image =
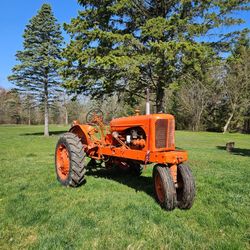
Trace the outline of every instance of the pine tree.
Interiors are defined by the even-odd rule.
[[[64,27],[72,38],[64,54],[67,59],[65,63],[65,75],[67,79],[67,86],[79,92],[84,92],[98,98],[106,94],[111,95],[115,92],[127,92],[129,100],[133,101],[135,96],[144,96],[145,87],[150,87],[158,111],[163,110],[164,91],[175,83],[179,76],[191,70],[195,77],[199,77],[202,72],[204,64],[208,65],[213,64],[221,51],[228,51],[231,39],[237,37],[237,32],[219,35],[212,37],[211,31],[223,26],[229,26],[244,22],[239,18],[234,18],[230,15],[235,11],[249,10],[248,0],[240,0],[230,1],[220,0],[202,1],[184,0],[180,1],[172,0],[105,0],[101,1],[93,0],[78,0],[83,7],[78,16],[70,21],[72,22]]]
[[[60,58],[61,50],[61,46],[63,39],[61,35],[60,26],[57,21],[52,12],[51,6],[47,4],[43,4],[41,8],[38,12],[29,22],[25,29],[23,37],[24,39],[22,51],[17,51],[16,58],[20,63],[13,67],[11,76],[9,76],[9,80],[16,85],[18,90],[22,92],[24,91],[34,97],[39,103],[43,105],[44,113],[44,135],[49,136],[49,107],[57,91],[60,91],[60,79],[58,73],[58,61]]]

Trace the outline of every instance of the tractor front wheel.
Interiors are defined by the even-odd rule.
[[[155,192],[156,198],[161,207],[169,211],[173,210],[176,206],[176,191],[175,187],[170,171],[167,166],[159,164],[158,164],[154,166],[153,173],[154,190]]]
[[[177,199],[178,207],[181,209],[190,209],[192,206],[194,201],[195,195],[195,183],[194,178],[192,174],[191,170],[189,166],[185,164],[179,164],[177,167],[177,179],[178,187],[176,190],[177,195]]]
[[[84,164],[85,156],[84,148],[80,138],[76,135],[72,133],[68,132],[60,137],[56,146],[55,155],[55,165],[57,177],[58,181],[62,184],[66,186],[76,187],[82,184],[84,180],[85,168]]]

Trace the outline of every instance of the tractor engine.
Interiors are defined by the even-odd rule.
[[[173,116],[168,114],[153,114],[151,115],[143,115],[135,116],[113,119],[110,123],[110,127],[112,136],[115,140],[113,140],[114,146],[125,145],[132,149],[139,150],[161,151],[162,150],[175,150],[174,135],[174,127],[175,125]]]
[[[146,143],[146,137],[145,133],[142,128],[138,127],[134,127],[136,128],[128,129],[125,134],[126,136],[126,144],[132,149],[141,149],[145,147]]]
[[[146,137],[145,133],[142,128],[138,127],[134,127],[134,128],[123,130],[125,131],[118,131],[120,132],[114,131],[112,133],[112,137],[116,140],[112,143],[116,146],[120,146],[125,145],[132,149],[136,149],[140,150],[144,148],[146,144]]]

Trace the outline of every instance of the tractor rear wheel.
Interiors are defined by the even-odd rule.
[[[124,174],[130,174],[136,176],[140,176],[142,172],[143,168],[137,161],[131,160],[124,161],[120,160],[121,161],[117,160],[116,162],[115,160],[113,164],[117,166],[120,172]],[[109,164],[105,164],[107,165],[110,165],[110,162]],[[111,163],[112,164],[112,161]]]
[[[174,183],[169,169],[164,165],[158,164],[154,166],[153,173],[154,190],[155,192],[156,198],[161,207],[169,211],[173,210],[176,206],[176,191]]]
[[[178,188],[176,189],[177,197],[177,203],[179,208],[182,209],[190,209],[192,206],[194,201],[195,195],[195,183],[193,175],[189,166],[185,164],[179,164],[177,167],[177,178]]]
[[[72,133],[68,132],[60,137],[56,146],[55,155],[55,165],[57,177],[58,181],[62,184],[66,186],[76,187],[82,184],[84,180],[84,175],[86,171],[85,168],[84,162],[86,154],[85,154],[83,145],[80,138],[76,135]]]
[[[132,161],[132,160],[128,162],[130,169],[131,174],[135,176],[139,176],[141,175],[143,170],[143,166],[137,162],[136,161]]]

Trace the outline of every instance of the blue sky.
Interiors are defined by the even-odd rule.
[[[0,48],[0,87],[9,88],[13,86],[7,81],[7,76],[11,74],[11,69],[16,63],[15,58],[15,54],[17,50],[22,50],[22,46],[23,40],[22,35],[26,25],[31,18],[35,15],[40,8],[43,3],[47,3],[51,4],[55,17],[58,19],[59,23],[69,23],[71,18],[77,16],[77,12],[82,8],[77,4],[77,0],[46,0],[48,1],[40,0],[1,0],[0,3]],[[250,13],[244,12],[242,13],[237,13],[235,17],[241,17],[246,20],[246,24],[240,26],[240,28],[246,27],[250,28]],[[222,33],[229,31],[227,28],[220,28],[218,32]],[[68,37],[67,36],[64,32],[64,36]]]
[[[26,25],[31,18],[35,15],[40,8],[43,3],[47,3],[51,4],[54,14],[60,24],[65,22],[69,23],[71,18],[77,16],[78,11],[81,7],[78,5],[76,0],[46,0],[48,1],[40,0],[1,0],[0,3],[0,70],[0,87],[9,88],[13,86],[8,82],[7,77],[11,73],[11,69],[16,63],[15,56],[16,50],[22,50],[22,46],[23,40],[22,36]]]

